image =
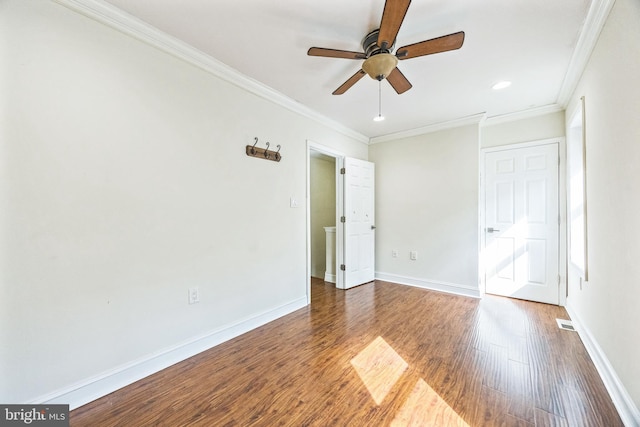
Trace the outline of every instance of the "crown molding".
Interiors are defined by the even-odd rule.
[[[51,0],[61,5],[187,62],[221,79],[271,102],[332,129],[361,143],[372,144],[404,138],[472,124],[479,124],[486,126],[518,120],[558,111],[566,108],[584,70],[615,0],[593,0],[590,7],[560,90],[556,104],[520,112],[486,118],[484,113],[391,134],[370,138],[338,122],[320,114],[279,92],[249,77],[208,55],[140,20],[108,3],[101,0]]]
[[[387,142],[420,135],[432,133],[444,130],[456,128],[471,125],[479,125],[485,118],[485,113],[480,113],[474,115],[448,121],[436,123],[421,127],[404,131],[389,134],[376,137],[370,139],[369,144],[373,144]]]
[[[279,92],[245,75],[223,63],[174,37],[167,34],[108,3],[101,0],[51,0],[71,10],[101,23],[191,64],[225,81],[309,119],[313,120],[362,143],[366,144],[370,141],[368,137],[347,127],[340,123],[320,114]]]
[[[557,112],[564,111],[565,107],[559,104],[551,104],[546,106],[538,107],[520,111],[506,114],[489,117],[486,118],[483,123],[483,127],[501,124],[536,117]]]
[[[592,0],[588,13],[574,51],[562,85],[556,103],[566,108],[580,80],[611,10],[616,0]]]

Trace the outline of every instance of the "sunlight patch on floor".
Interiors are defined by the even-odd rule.
[[[391,427],[420,426],[463,426],[468,427],[468,424],[435,392],[423,379],[419,379],[411,393],[391,424]]]
[[[350,361],[352,365],[358,374],[377,405],[380,405],[384,399],[408,367],[408,365],[386,342],[382,337],[378,337]]]
[[[408,363],[381,337],[379,336],[351,360],[351,364],[357,373],[373,399],[378,406],[380,405],[408,368]],[[419,379],[411,392],[391,423],[392,427],[456,426],[469,427],[467,423],[430,387],[424,379]]]

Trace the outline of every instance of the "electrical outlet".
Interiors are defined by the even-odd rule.
[[[411,251],[410,254],[410,259],[412,260],[416,260],[418,259],[418,255],[417,251]]]
[[[392,257],[397,258],[398,256],[398,251],[397,249],[393,249],[392,252]]]
[[[193,287],[188,289],[188,300],[189,304],[194,304],[199,302],[199,291],[198,287]]]

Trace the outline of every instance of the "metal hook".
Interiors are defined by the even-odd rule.
[[[269,142],[266,142],[266,146],[267,146],[264,153],[265,158],[269,158],[269,154],[268,152],[270,144]]]
[[[281,154],[280,156],[279,152],[281,148],[281,146],[279,143],[277,146],[278,150],[276,151],[275,156],[276,160],[279,161],[281,157]]]
[[[251,154],[255,154],[255,147],[258,142],[258,138],[254,136],[255,142],[252,147],[251,150]]]

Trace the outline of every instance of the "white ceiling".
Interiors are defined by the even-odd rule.
[[[382,112],[386,120],[378,123],[372,120],[378,113],[378,82],[366,76],[343,95],[337,96],[330,94],[360,68],[362,61],[307,56],[306,51],[312,46],[361,51],[361,41],[368,32],[379,27],[385,1],[301,0],[106,0],[111,4],[302,104],[310,109],[368,137],[381,136],[484,113],[492,117],[556,104],[590,5],[589,0],[413,0],[397,37],[397,47],[460,31],[466,34],[464,45],[459,50],[401,61],[398,66],[414,87],[398,96],[387,82],[382,82]],[[509,80],[513,85],[502,91],[492,91],[491,86],[500,80]]]

